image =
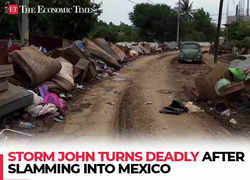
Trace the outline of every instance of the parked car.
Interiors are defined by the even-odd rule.
[[[180,47],[179,62],[184,63],[202,63],[203,59],[202,55],[201,50],[200,44],[197,42],[188,41],[186,42],[182,42]]]

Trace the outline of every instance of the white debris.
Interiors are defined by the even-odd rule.
[[[126,79],[122,77],[116,76],[117,77],[113,77],[112,80],[115,81],[126,81]]]
[[[239,123],[234,119],[230,119],[229,123],[230,121],[230,123],[235,125]]]
[[[230,117],[231,115],[231,111],[232,110],[228,109],[224,111],[220,114],[223,116]]]
[[[197,112],[204,112],[204,110],[203,110],[199,107],[193,104],[193,102],[188,102],[184,104],[186,105],[185,106],[188,108],[190,113]]]
[[[152,105],[153,103],[149,101],[150,102],[146,102],[143,104],[148,105]]]

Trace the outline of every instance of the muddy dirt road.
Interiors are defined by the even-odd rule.
[[[158,112],[161,108],[170,104],[172,100],[178,98],[183,100],[182,94],[185,94],[184,83],[190,83],[187,78],[191,75],[184,77],[173,64],[173,59],[176,55],[176,51],[165,55],[143,57],[125,67],[120,73],[119,77],[115,80],[106,80],[96,84],[89,90],[85,94],[81,95],[75,103],[79,105],[80,111],[72,113],[67,117],[66,121],[53,127],[50,133],[46,133],[46,137],[54,137],[60,135],[69,138],[79,139],[93,137],[103,138],[124,137],[144,137],[148,138],[153,137],[168,139],[178,138],[182,138],[192,139],[196,138],[205,139],[231,137],[232,135],[221,125],[219,121],[210,116],[204,112],[187,113],[178,116],[161,114]],[[196,69],[200,69],[199,65],[195,65]]]
[[[167,106],[176,98],[185,101],[189,101],[188,93],[185,86],[192,84],[195,76],[199,76],[199,72],[207,69],[207,65],[181,65],[172,60],[178,55],[175,51],[164,55],[159,55],[143,57],[123,68],[119,76],[114,79],[110,79],[99,82],[77,98],[77,100],[72,104],[78,107],[76,111],[70,113],[64,123],[60,123],[53,127],[50,131],[43,134],[42,137],[46,138],[59,137],[76,141],[81,139],[98,138],[99,140],[106,139],[120,139],[121,137],[130,138],[140,137],[144,139],[154,138],[168,140],[178,139],[197,140],[232,138],[233,136],[229,131],[224,128],[220,121],[215,119],[211,116],[204,112],[185,113],[181,115],[172,115],[160,114],[159,112],[162,107]]]
[[[167,106],[175,99],[187,99],[181,95],[185,92],[184,88],[186,83],[190,83],[183,75],[176,71],[176,68],[172,66],[172,61],[176,54],[173,54],[160,59],[156,59],[146,64],[145,66],[129,86],[123,98],[120,119],[123,123],[123,127],[120,128],[121,131],[128,135],[132,134],[137,136],[144,135],[149,135],[155,137],[161,137],[165,139],[182,138],[201,138],[203,139],[217,137],[217,136],[224,137],[230,136],[229,132],[221,126],[222,125],[210,116],[203,112],[187,113],[180,116],[160,114],[159,111],[162,107]],[[183,65],[186,66],[195,66],[199,67],[199,65]]]

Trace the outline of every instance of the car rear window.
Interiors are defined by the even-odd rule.
[[[199,46],[195,44],[184,44],[182,48],[183,49],[199,49]]]

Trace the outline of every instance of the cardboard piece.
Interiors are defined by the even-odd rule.
[[[211,72],[204,76],[200,77],[198,77],[195,81],[195,83],[197,90],[199,94],[199,98],[203,100],[213,99],[217,97],[215,90],[215,88],[216,82],[222,78],[229,78],[228,65],[223,63],[219,63],[213,68]]]

